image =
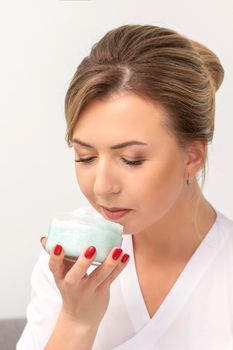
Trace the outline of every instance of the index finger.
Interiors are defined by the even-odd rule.
[[[65,273],[68,272],[69,269],[74,265],[75,261],[75,260],[67,258],[64,255],[63,261],[64,267],[64,271]],[[46,249],[46,241],[47,237],[46,236],[42,236],[40,239],[41,244],[44,250],[48,253]]]

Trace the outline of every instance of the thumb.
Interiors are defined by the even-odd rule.
[[[47,237],[43,236],[40,238],[40,242],[43,248],[46,250],[46,238]]]

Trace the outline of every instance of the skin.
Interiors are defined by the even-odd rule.
[[[216,213],[210,203],[204,198],[195,176],[202,166],[202,157],[206,151],[207,143],[199,141],[191,144],[184,150],[179,149],[176,139],[163,124],[166,112],[161,105],[152,103],[132,93],[123,93],[100,100],[93,100],[82,110],[73,134],[73,139],[77,138],[94,147],[89,148],[73,143],[75,159],[95,157],[88,163],[76,162],[75,169],[77,179],[80,189],[93,207],[104,216],[105,215],[100,206],[127,208],[134,209],[130,213],[117,221],[124,226],[124,234],[132,234],[135,254],[142,256],[145,262],[152,263],[188,259],[200,243],[194,227],[193,215],[195,211],[197,197],[201,195],[200,205],[197,214],[197,220],[199,232],[203,239],[216,219]],[[130,140],[137,140],[145,142],[149,146],[136,145],[111,151],[110,146]],[[132,161],[140,159],[145,161],[140,165],[136,166],[127,165],[123,162],[122,158]],[[186,181],[188,174],[192,182],[191,186],[187,188]]]
[[[125,234],[132,234],[135,255],[138,271],[142,271],[144,285],[149,275],[155,277],[154,272],[161,269],[163,273],[159,276],[170,275],[172,269],[188,259],[201,242],[195,233],[192,215],[195,209],[197,196],[201,193],[201,199],[197,215],[199,232],[204,237],[216,219],[215,211],[202,194],[194,177],[201,167],[203,154],[206,150],[206,144],[201,142],[193,144],[184,151],[180,150],[175,138],[163,125],[165,114],[162,106],[153,104],[135,95],[127,93],[113,96],[104,100],[92,101],[83,109],[74,131],[73,138],[78,138],[94,147],[88,148],[75,144],[75,159],[94,157],[90,163],[75,162],[76,176],[81,190],[92,206],[104,216],[100,205],[134,209],[130,213],[117,221],[123,225]],[[122,255],[128,252],[122,252],[118,260],[112,260],[113,248],[106,260],[88,275],[87,271],[96,254],[90,259],[85,258],[84,251],[74,264],[64,258],[64,249],[59,256],[50,251],[49,265],[62,298],[62,307],[53,332],[45,349],[72,349],[91,350],[100,323],[108,307],[110,295],[110,286],[127,264],[121,262]],[[131,140],[144,141],[148,146],[136,145],[111,151],[108,147]],[[146,297],[152,315],[160,301],[163,290],[159,295]],[[141,165],[134,166],[123,163],[123,158],[129,160],[144,160]],[[191,187],[187,187],[186,182],[188,175],[194,178]],[[45,250],[46,238],[42,236],[41,243]],[[149,290],[156,290],[152,284],[149,278]]]
[[[113,248],[104,262],[88,275],[87,271],[91,264],[95,260],[96,252],[91,259],[85,257],[84,252],[80,255],[75,263],[66,260],[63,248],[59,255],[54,255],[54,249],[50,252],[49,267],[54,277],[55,282],[61,294],[62,302],[59,315],[52,333],[44,350],[72,350],[76,349],[83,350],[91,350],[98,330],[99,325],[108,307],[110,296],[110,285],[124,268],[129,260],[125,263],[121,262],[123,251],[117,260],[112,259]],[[42,236],[41,243],[45,250],[46,238]]]

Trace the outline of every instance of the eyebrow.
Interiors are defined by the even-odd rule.
[[[113,150],[122,148],[135,145],[142,145],[146,146],[149,145],[145,143],[140,141],[132,140],[119,144],[115,144],[117,145],[110,146],[110,149],[114,149]],[[75,138],[72,141],[73,143],[78,144],[87,148],[94,148],[94,147],[90,145],[85,143],[79,139]]]

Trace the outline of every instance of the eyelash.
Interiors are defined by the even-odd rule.
[[[124,162],[125,163],[130,166],[138,166],[142,164],[143,162],[143,160],[140,160],[130,161],[123,158],[122,159]],[[80,158],[79,160],[75,160],[75,162],[79,162],[90,163],[91,160],[95,158],[96,157],[93,157],[89,158]]]

